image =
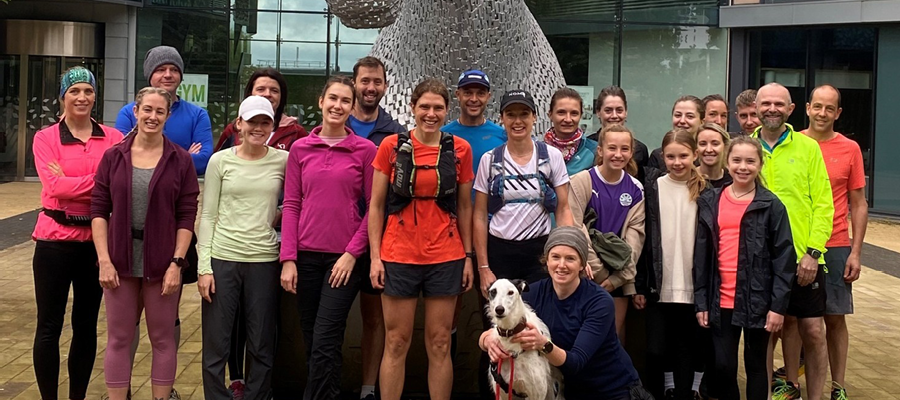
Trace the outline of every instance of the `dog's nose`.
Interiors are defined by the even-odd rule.
[[[502,306],[497,306],[495,309],[495,314],[498,316],[502,316],[504,313],[505,312],[505,308]]]

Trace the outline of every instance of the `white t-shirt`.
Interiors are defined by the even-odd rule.
[[[522,202],[510,203],[509,200],[522,199],[533,199],[541,197],[540,180],[536,177],[528,179],[512,178],[508,177],[504,182],[504,190],[503,195],[506,202],[502,208],[492,216],[489,226],[489,233],[496,237],[508,240],[522,241],[548,235],[551,228],[550,214],[546,211],[541,202],[532,203]],[[548,185],[555,188],[568,183],[569,178],[563,156],[559,150],[548,145],[550,172]],[[532,157],[526,165],[520,165],[513,161],[508,149],[504,149],[503,158],[504,174],[508,176],[522,176],[537,173],[537,164],[538,150],[533,143]],[[481,157],[474,185],[475,191],[488,194],[493,152],[489,151]]]
[[[690,191],[686,182],[676,181],[665,175],[657,180],[659,190],[660,224],[660,235],[662,247],[662,257],[663,271],[660,292],[660,302],[671,303],[693,304],[693,297],[694,291],[692,273],[694,247],[697,219],[697,203],[690,200]]]

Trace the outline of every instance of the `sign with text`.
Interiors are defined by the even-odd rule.
[[[208,75],[204,74],[183,74],[183,80],[177,91],[177,94],[181,99],[205,109],[207,106],[207,102],[209,90],[208,81]]]
[[[594,100],[594,87],[590,86],[568,86],[572,89],[578,92],[582,98],[583,104],[582,117],[579,125],[586,133],[592,133],[600,127],[593,127],[595,119],[593,106]]]

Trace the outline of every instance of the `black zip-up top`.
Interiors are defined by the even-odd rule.
[[[797,269],[796,258],[787,211],[782,202],[769,190],[758,184],[756,193],[741,219],[740,226],[737,276],[732,325],[747,328],[764,328],[769,310],[784,316],[787,310],[793,281]],[[727,188],[706,190],[698,199],[698,216],[697,237],[695,243],[693,276],[695,307],[697,312],[709,311],[709,324],[720,324],[721,315],[720,300],[721,277],[719,271],[719,232],[718,219],[720,198],[723,190],[731,190]]]

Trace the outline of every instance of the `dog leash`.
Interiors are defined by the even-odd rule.
[[[509,388],[508,393],[508,400],[512,400],[513,398],[514,367],[515,363],[514,362],[515,358],[509,358],[510,366],[510,377],[508,385]],[[501,389],[499,383],[496,383],[496,389],[495,400],[501,400],[500,393]],[[502,369],[503,359],[501,358],[498,362],[498,375],[502,378]]]

